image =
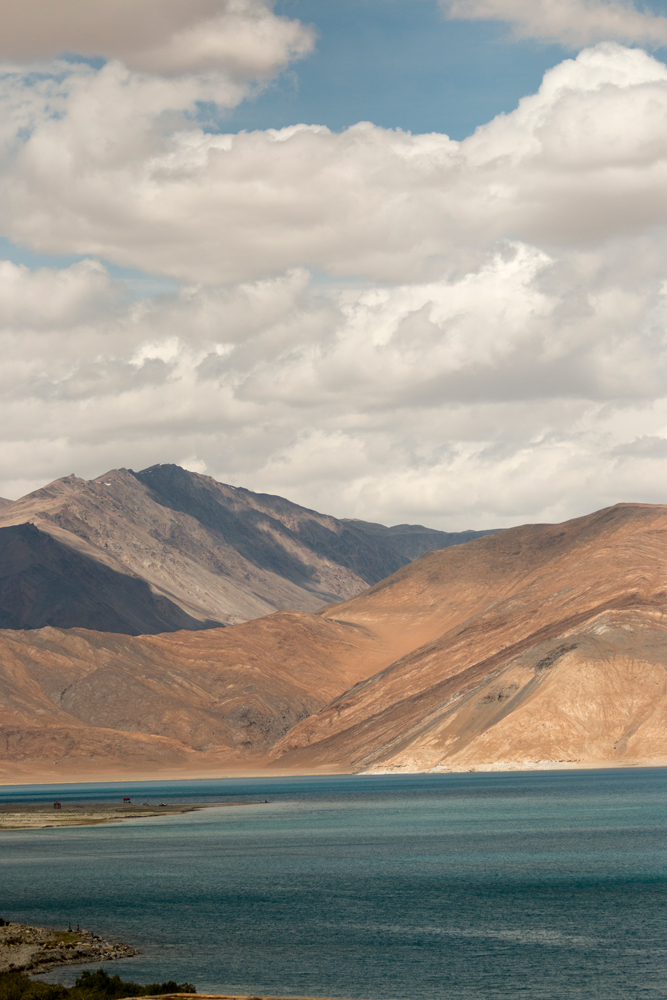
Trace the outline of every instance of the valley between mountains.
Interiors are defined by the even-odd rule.
[[[567,522],[457,535],[415,526],[385,526],[330,518],[282,499],[231,488],[171,465],[142,471],[116,470],[91,482],[68,477],[0,509],[0,778],[1,782],[126,777],[482,769],[652,764],[667,763],[667,507],[625,503]]]

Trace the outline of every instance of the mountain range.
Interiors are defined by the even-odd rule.
[[[341,520],[309,510],[282,498],[230,486],[173,465],[157,465],[137,473],[126,469],[113,470],[89,482],[71,474],[14,502],[0,503],[0,628],[77,627],[130,635],[155,634],[183,629],[196,630],[253,619],[283,608],[312,612],[333,601],[350,598],[427,551],[465,542],[486,532],[449,533],[413,525],[384,526],[357,520]]]
[[[58,777],[171,776],[252,773],[446,770],[621,765],[667,762],[667,506],[621,504],[565,523],[516,527],[425,554],[360,593],[316,611],[284,610],[229,626],[138,636],[79,628],[0,630],[0,773],[6,781]]]

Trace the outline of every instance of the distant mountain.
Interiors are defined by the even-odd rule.
[[[201,628],[207,625],[188,615],[174,602],[153,592],[146,581],[130,574],[120,572],[101,561],[66,544],[57,537],[40,530],[32,522],[0,528],[0,629],[23,629],[54,622],[65,628],[82,627],[137,634]]]
[[[137,473],[121,468],[89,481],[69,475],[0,509],[0,628],[78,627],[134,635],[234,624],[287,608],[312,612],[328,603],[351,597],[395,571],[416,555],[440,544],[465,538],[415,526],[401,526],[400,530],[359,522],[338,520],[277,497],[228,486],[174,465],[157,465]],[[415,533],[412,549],[400,540],[406,531]]]
[[[13,501],[0,497],[0,510],[7,507],[11,505]]]
[[[501,769],[667,763],[667,507],[624,504],[558,525],[526,525],[423,556],[356,597],[315,614],[286,611],[226,628],[136,637],[76,629],[0,630],[0,780],[23,781],[81,777],[193,776],[211,774]]]
[[[429,552],[462,544],[477,538],[496,533],[499,529],[477,531],[473,530],[451,533],[428,528],[420,525],[403,524],[387,527],[382,524],[355,519],[343,519],[344,523],[352,525],[363,533],[393,550],[406,564]]]

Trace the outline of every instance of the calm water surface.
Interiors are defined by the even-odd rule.
[[[210,809],[182,816],[128,821],[114,826],[0,833],[0,916],[38,924],[77,924],[138,946],[142,956],[106,965],[127,979],[192,981],[200,991],[415,1000],[523,998],[527,1000],[664,1000],[667,996],[667,769],[607,771],[283,779],[0,788],[0,801],[117,801],[125,794],[144,802],[225,801],[270,802]],[[50,973],[49,980],[72,983],[79,968]]]

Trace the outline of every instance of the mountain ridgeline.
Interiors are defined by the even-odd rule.
[[[0,503],[0,629],[32,629],[50,626],[136,635],[209,628],[251,620],[284,608],[310,612],[332,602],[349,599],[426,552],[465,542],[486,532],[447,533],[412,525],[389,527],[363,521],[341,520],[309,510],[282,498],[228,486],[174,465],[157,465],[137,473],[122,468],[88,481],[69,475],[12,503]]]
[[[155,466],[138,473],[120,468],[89,482],[70,475],[0,510],[0,778],[9,781],[257,773],[382,772],[653,764],[667,764],[667,507],[624,503],[560,524],[529,524],[498,532],[449,534],[415,526],[338,520],[275,497],[235,488],[173,466]]]
[[[228,627],[134,636],[82,629],[0,630],[0,777],[7,781],[54,780],[54,775],[91,780],[124,776],[202,776],[214,774],[416,771],[653,764],[667,764],[667,507],[624,503],[562,524],[524,525],[426,554],[355,596],[314,612],[281,611]]]

